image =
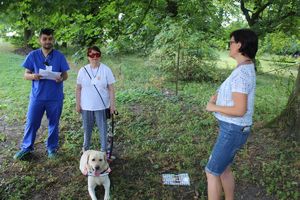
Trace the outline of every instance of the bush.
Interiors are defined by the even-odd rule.
[[[217,56],[212,49],[182,49],[181,54],[179,59],[179,63],[178,80],[181,81],[192,81],[203,82],[201,81],[217,82],[224,79],[224,74],[217,69],[214,60],[217,60]],[[167,75],[168,79],[174,80],[177,76],[177,58],[174,54],[170,53],[163,53],[160,51],[151,54],[151,59],[158,61],[160,61],[160,70],[164,71]]]

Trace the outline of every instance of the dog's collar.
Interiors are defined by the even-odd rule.
[[[87,177],[88,176],[94,176],[95,177],[106,176],[112,171],[110,167],[107,168],[107,169],[98,174],[94,173],[96,172],[88,171]]]

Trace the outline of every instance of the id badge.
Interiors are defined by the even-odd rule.
[[[46,67],[46,71],[52,71],[52,66],[49,66],[45,65]]]
[[[94,77],[92,80],[91,78],[91,83],[92,85],[96,85],[97,81]]]

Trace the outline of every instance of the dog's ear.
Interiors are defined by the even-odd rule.
[[[86,166],[88,166],[88,162],[90,153],[90,151],[85,151],[82,155],[80,161],[80,169],[82,173],[85,171]]]
[[[87,152],[87,156],[86,160],[85,165],[88,169],[89,170],[90,170],[90,166],[89,161],[91,152],[90,150]]]
[[[83,159],[85,164],[89,163],[88,162],[91,151],[89,150],[87,151],[85,151],[82,156]]]

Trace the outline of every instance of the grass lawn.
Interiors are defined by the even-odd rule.
[[[206,181],[204,168],[216,137],[217,125],[213,116],[204,110],[206,103],[220,83],[180,83],[179,95],[174,95],[174,85],[166,80],[157,70],[157,66],[146,58],[129,55],[113,57],[104,54],[102,62],[111,67],[117,79],[116,90],[117,108],[120,114],[116,118],[115,154],[118,158],[113,162],[111,167],[113,171],[110,177],[112,181],[111,195],[112,199],[124,200],[133,199],[162,199],[166,200],[181,199],[206,199]],[[77,71],[83,64],[74,65],[71,61],[71,69],[69,73],[69,79],[65,83],[65,97],[63,114],[61,120],[61,145],[59,158],[55,160],[49,160],[41,154],[28,161],[12,162],[13,153],[17,150],[22,135],[21,128],[14,143],[7,149],[1,149],[3,163],[0,169],[0,196],[5,199],[32,199],[40,197],[47,199],[88,199],[86,178],[81,175],[78,168],[83,135],[80,117],[75,111],[75,88]],[[299,177],[299,172],[297,144],[276,140],[270,130],[262,129],[263,125],[278,115],[285,106],[292,82],[289,78],[281,74],[267,73],[257,76],[257,93],[255,106],[254,129],[248,145],[237,157],[233,168],[236,175],[237,183],[251,184],[258,187],[265,193],[274,195],[274,199],[298,199],[299,195],[297,181]],[[24,58],[9,51],[11,47],[6,44],[0,47],[0,100],[0,114],[3,124],[22,124],[25,119],[31,82],[23,79],[24,69],[20,66]],[[165,186],[161,184],[161,173],[182,173],[188,173],[191,180],[191,187],[179,187]],[[234,68],[234,61],[221,52],[220,68]],[[8,143],[8,137],[3,130],[0,134],[0,143]],[[99,149],[98,138],[94,132],[92,144],[94,149]],[[37,142],[36,147],[37,151],[44,148],[43,144]],[[103,189],[99,189],[98,193],[103,193]],[[42,140],[47,136],[44,133]],[[268,146],[263,142],[269,142]]]

